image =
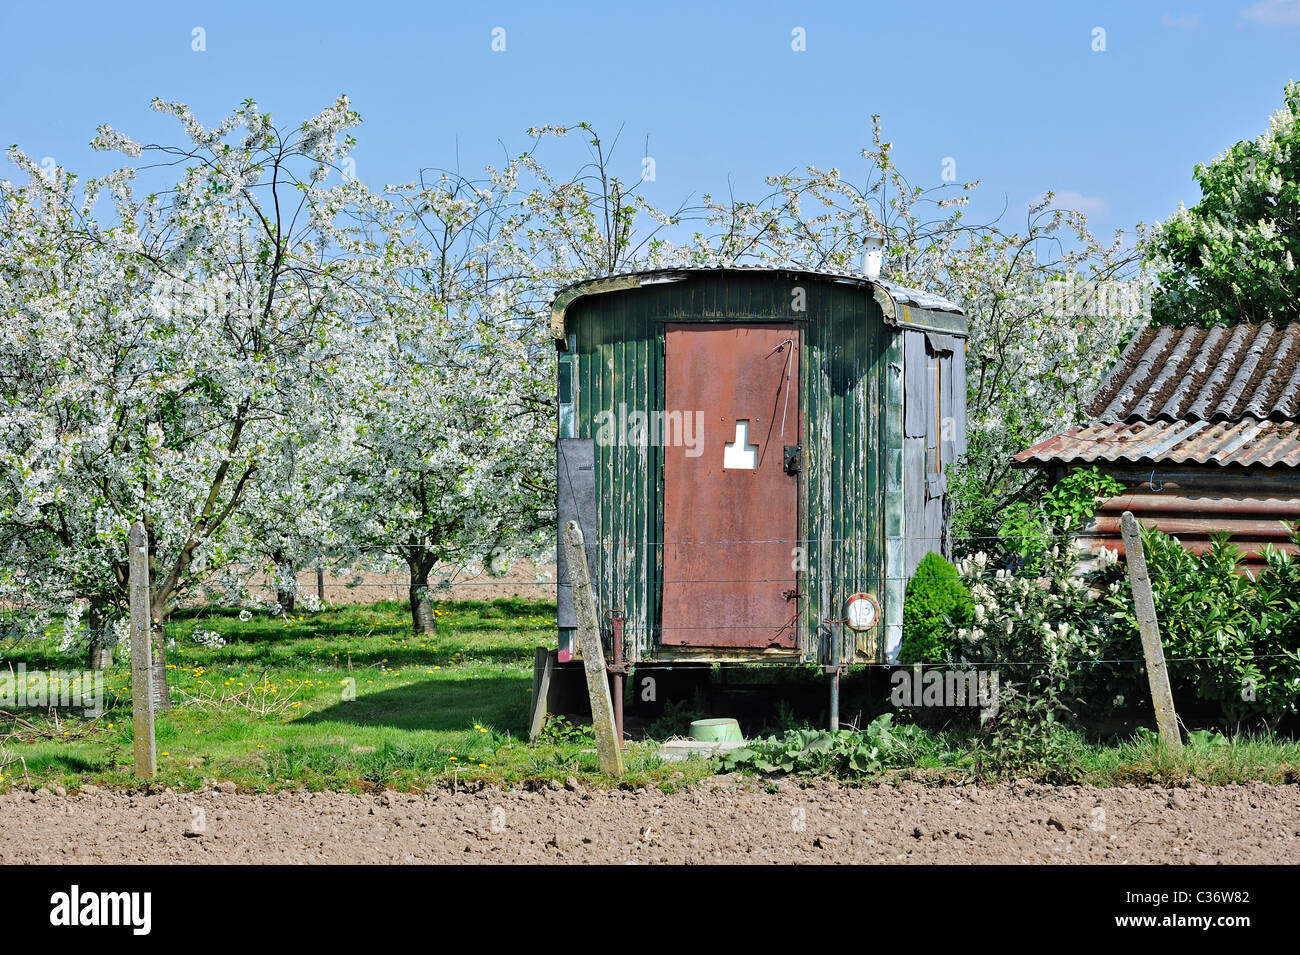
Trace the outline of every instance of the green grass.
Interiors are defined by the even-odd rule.
[[[208,608],[179,615],[168,624],[168,675],[174,706],[158,715],[156,725],[159,771],[155,785],[194,789],[208,780],[232,780],[245,789],[309,788],[428,787],[450,779],[504,783],[573,777],[594,785],[613,784],[599,773],[592,743],[580,734],[553,734],[535,746],[526,743],[534,647],[554,642],[554,605],[515,600],[439,604],[436,635],[414,635],[403,603],[340,607],[276,618],[260,613],[244,621],[235,610]],[[106,671],[106,713],[93,719],[25,712],[0,741],[0,790],[15,785],[133,785],[129,668],[123,662]],[[708,774],[706,763],[664,765],[649,746],[630,747],[623,785],[671,785]],[[43,641],[11,647],[5,661],[30,669],[80,668],[83,661],[59,653],[57,631]],[[217,630],[228,643],[210,651],[191,641],[194,630]]]
[[[599,772],[593,743],[585,729],[557,725],[535,745],[526,744],[534,646],[554,644],[554,604],[512,600],[439,604],[435,635],[413,635],[404,603],[336,607],[278,618],[223,608],[204,608],[177,614],[168,625],[168,672],[174,705],[156,719],[159,772],[154,785],[188,789],[226,779],[249,791],[301,787],[316,789],[423,788],[456,782],[511,784],[575,777],[589,786],[656,786],[668,790],[692,783],[715,770],[709,761],[662,762],[651,744],[628,744],[626,776],[616,782]],[[1145,732],[1128,741],[1093,741],[1063,729],[1037,765],[991,767],[972,730],[919,732],[904,767],[858,777],[856,781],[900,774],[922,779],[987,779],[997,775],[1102,785],[1180,785],[1196,780],[1208,785],[1251,781],[1300,782],[1300,743],[1278,737],[1195,734],[1181,753],[1168,751]],[[106,671],[106,711],[95,719],[30,710],[0,719],[0,790],[29,784],[134,786],[129,671],[124,661]],[[3,647],[5,663],[34,669],[82,669],[83,659],[60,653],[57,627],[44,640]],[[192,642],[195,630],[217,630],[228,643],[211,651]]]
[[[1173,751],[1160,744],[1153,734],[1145,734],[1113,746],[1087,745],[1083,752],[1081,781],[1102,785],[1147,785],[1176,786],[1196,781],[1208,786],[1259,781],[1274,783],[1300,783],[1300,742],[1263,735],[1248,735],[1229,738],[1215,734],[1208,740],[1190,738],[1182,751]]]

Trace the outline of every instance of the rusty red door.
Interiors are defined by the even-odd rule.
[[[800,446],[799,371],[799,330],[794,326],[671,324],[665,328],[665,424],[670,435],[678,413],[687,426],[678,431],[695,440],[665,441],[661,644],[687,647],[792,648],[796,645],[797,591],[798,463],[787,468],[786,449]],[[689,426],[701,422],[703,432],[693,434]]]

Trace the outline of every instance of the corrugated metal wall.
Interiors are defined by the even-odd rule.
[[[799,638],[801,651],[809,659],[825,658],[822,618],[841,614],[844,596],[865,588],[886,604],[883,589],[886,518],[884,422],[880,413],[890,359],[885,352],[898,337],[885,323],[878,303],[860,287],[809,279],[798,282],[772,274],[749,276],[703,276],[582,299],[570,306],[566,319],[571,348],[561,359],[574,362],[574,437],[597,438],[596,414],[603,411],[649,413],[662,408],[663,359],[661,330],[664,322],[805,322],[801,385],[804,414],[804,477],[800,523],[808,569]],[[659,494],[662,466],[658,447],[595,443],[600,525],[599,596],[601,612],[618,607],[626,611],[627,654],[635,660],[654,653],[663,505]],[[796,284],[803,288],[805,311],[794,311]],[[896,518],[896,541],[902,538],[901,515]],[[873,646],[866,655],[874,659],[881,648]]]
[[[1082,540],[1094,549],[1101,545],[1124,554],[1119,525],[1120,514],[1129,509],[1145,526],[1153,526],[1176,538],[1192,552],[1201,553],[1210,548],[1210,535],[1218,530],[1232,532],[1232,540],[1248,556],[1244,568],[1257,573],[1263,566],[1260,552],[1266,544],[1291,553],[1298,553],[1282,522],[1300,521],[1300,475],[1292,469],[1255,469],[1225,468],[1219,465],[1182,465],[1172,468],[1129,466],[1097,462],[1098,468],[1126,483],[1127,493],[1103,502],[1095,519],[1082,529]]]
[[[966,449],[965,339],[929,331],[902,331],[903,350],[902,481],[903,535],[901,552],[889,569],[897,615],[886,614],[901,624],[901,610],[906,581],[930,550],[951,557],[952,545],[948,532],[952,504],[947,492],[950,467]],[[901,642],[901,625],[886,630],[882,659],[893,659]]]
[[[803,531],[808,540],[808,579],[805,615],[811,650],[823,661],[851,662],[861,650],[867,659],[877,659],[884,625],[868,635],[870,644],[860,644],[855,633],[843,627],[832,631],[817,624],[826,617],[842,617],[845,599],[857,591],[871,592],[885,606],[885,538],[886,534],[885,447],[888,360],[887,349],[897,333],[886,325],[878,304],[871,296],[856,288],[821,285],[815,306],[810,298],[811,323],[806,335],[803,376],[806,469],[804,489],[807,512]],[[844,644],[839,647],[811,646],[837,636]]]

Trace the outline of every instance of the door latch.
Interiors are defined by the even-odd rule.
[[[801,472],[802,468],[802,462],[801,445],[784,446],[784,471],[788,474],[797,474]]]

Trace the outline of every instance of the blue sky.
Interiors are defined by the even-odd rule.
[[[1300,75],[1300,0],[1174,5],[1155,3],[573,3],[249,3],[23,4],[5,0],[0,43],[0,144],[17,143],[36,159],[48,157],[86,176],[103,173],[112,160],[87,148],[96,126],[105,121],[141,140],[176,140],[172,122],[148,110],[153,95],[186,101],[204,121],[215,122],[245,98],[254,98],[280,122],[298,122],[346,91],[365,120],[358,134],[357,175],[372,185],[408,180],[421,165],[475,167],[526,147],[528,125],[592,121],[607,139],[623,127],[615,162],[627,179],[637,179],[647,136],[658,174],[646,193],[665,206],[704,192],[758,195],[763,175],[813,164],[859,170],[859,148],[870,141],[869,114],[880,113],[903,170],[919,185],[938,184],[945,156],[955,160],[957,178],[984,180],[972,217],[989,218],[1007,207],[1007,223],[1020,218],[1029,199],[1050,187],[1083,207],[1100,233],[1165,216],[1182,200],[1196,201],[1192,165],[1263,129],[1286,81]],[[505,29],[505,52],[491,50],[495,27]],[[805,30],[806,51],[792,50],[792,30]],[[206,50],[192,50],[194,28],[203,29]],[[1104,29],[1105,51],[1093,50],[1097,27]]]

